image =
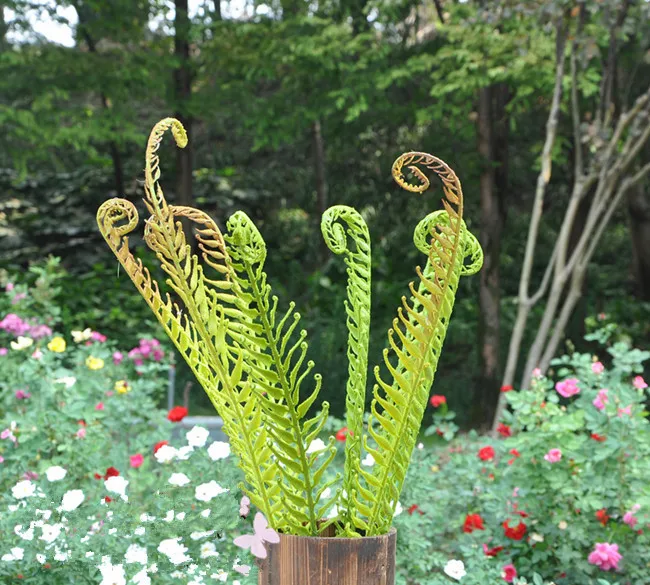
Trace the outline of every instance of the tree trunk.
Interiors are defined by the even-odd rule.
[[[174,72],[175,117],[180,120],[187,132],[188,138],[188,145],[183,149],[176,149],[177,163],[177,200],[179,205],[186,206],[192,206],[193,202],[192,179],[192,165],[193,157],[192,128],[193,120],[188,111],[191,92],[190,48],[189,40],[190,34],[190,21],[188,11],[188,0],[175,0],[175,27],[174,50],[178,65]],[[193,246],[194,240],[189,220],[183,218],[183,228],[189,244]]]
[[[478,426],[491,422],[499,395],[500,369],[500,281],[499,262],[502,230],[505,220],[505,210],[504,199],[507,187],[507,121],[505,113],[508,91],[506,86],[489,86],[481,89],[479,93],[478,124],[478,149],[482,160],[483,168],[480,178],[481,219],[480,238],[484,253],[484,263],[480,275],[479,303],[480,307],[479,328],[480,368],[479,384],[474,394],[473,425]]]
[[[328,205],[328,189],[326,175],[326,169],[325,150],[320,121],[316,120],[312,125],[313,156],[316,185],[316,206],[319,222]],[[321,239],[320,251],[321,263],[325,262],[328,256],[328,249],[323,239]]]
[[[627,204],[630,221],[630,231],[632,247],[632,271],[634,278],[634,294],[640,301],[650,301],[650,200],[647,196],[642,183],[630,189],[627,199]]]

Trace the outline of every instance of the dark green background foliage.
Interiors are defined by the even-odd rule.
[[[147,330],[161,337],[147,308],[99,236],[94,218],[97,207],[110,196],[141,200],[145,137],[161,117],[179,115],[190,130],[193,172],[191,192],[184,194],[172,141],[161,146],[162,182],[170,202],[195,205],[210,213],[223,229],[229,214],[241,208],[255,220],[270,249],[267,265],[270,281],[285,307],[294,299],[311,338],[310,353],[324,377],[323,398],[331,401],[334,414],[342,415],[346,375],[345,272],[342,263],[325,252],[318,226],[323,205],[352,204],[368,219],[373,245],[373,314],[370,355],[372,364],[378,363],[388,328],[416,266],[424,261],[412,243],[412,231],[419,220],[439,205],[440,185],[421,196],[400,191],[389,176],[393,160],[406,149],[432,152],[451,164],[464,184],[466,224],[478,235],[482,227],[480,178],[486,164],[479,151],[477,100],[482,87],[500,85],[507,88],[507,140],[499,168],[507,170],[500,255],[501,333],[499,352],[503,360],[516,309],[514,305],[554,78],[553,21],[561,14],[575,27],[573,2],[420,2],[416,0],[327,0],[313,4],[292,0],[248,4],[248,14],[265,5],[265,15],[229,17],[229,3],[199,2],[187,24],[182,19],[184,2],[156,0],[62,1],[50,3],[73,14],[74,45],[68,48],[36,35],[32,25],[40,2],[8,1],[0,31],[0,267],[19,270],[51,254],[60,257],[67,273],[60,282],[63,329],[91,327],[115,338],[121,346],[133,346]],[[647,251],[631,238],[627,203],[615,213],[589,269],[582,298],[566,337],[581,340],[586,318],[604,312],[643,346],[649,342],[650,276],[637,268],[650,265]],[[471,406],[481,383],[479,277],[462,279],[434,391],[448,396],[462,423],[469,423]],[[572,179],[572,140],[568,98],[563,101],[533,280],[539,283],[563,216]],[[620,35],[619,92],[635,96],[646,88],[650,75],[647,3],[632,4]],[[621,2],[590,2],[580,74],[580,97],[587,111],[600,86],[600,71],[609,44],[608,24]],[[131,241],[159,280],[164,275],[136,236]],[[193,395],[197,410],[210,408],[198,390]],[[640,186],[648,208],[648,184]],[[534,334],[536,313],[525,340]],[[487,422],[473,412],[471,423]],[[190,376],[181,368],[180,385]],[[183,92],[183,74],[190,80]]]

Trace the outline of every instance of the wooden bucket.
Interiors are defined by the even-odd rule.
[[[332,526],[323,536],[311,537],[280,534],[280,542],[276,544],[266,543],[267,558],[259,561],[258,585],[395,585],[395,569],[396,529],[392,527],[388,534],[374,537],[348,538],[334,538]]]

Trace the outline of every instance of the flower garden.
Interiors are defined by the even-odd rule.
[[[255,583],[257,561],[274,535],[240,489],[242,476],[226,442],[215,440],[200,426],[176,435],[174,428],[187,414],[185,407],[161,408],[166,389],[170,349],[156,339],[143,337],[135,348],[118,347],[98,331],[58,329],[55,305],[43,312],[42,291],[9,281],[4,288],[0,326],[0,581],[42,584],[93,583],[108,585]],[[509,405],[495,439],[473,433],[459,434],[446,397],[433,394],[425,420],[427,427],[415,451],[406,484],[396,508],[398,583],[416,585],[523,583],[567,585],[642,585],[650,572],[650,431],[644,406],[647,390],[642,364],[650,355],[617,338],[612,324],[590,334],[603,347],[598,355],[576,353],[554,360],[549,376],[535,370],[529,390],[503,389]],[[343,466],[341,449],[348,437],[343,421],[330,418],[307,452],[321,453],[331,438],[339,447],[331,475]],[[366,454],[361,465],[371,469],[374,458]]]

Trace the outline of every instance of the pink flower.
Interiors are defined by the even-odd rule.
[[[102,402],[96,403],[95,410],[100,411],[104,410],[104,403]]]
[[[7,355],[8,351],[8,349],[3,347],[1,348],[0,349],[0,356],[4,356]]]
[[[25,390],[20,389],[15,392],[15,398],[19,400],[23,400],[27,399],[31,397],[31,393],[25,391]]]
[[[625,414],[629,416],[631,416],[631,405],[626,406],[628,407],[620,408],[618,410],[618,417],[622,417],[623,414]]]
[[[532,377],[535,378],[540,378],[542,377],[542,373],[540,368],[534,368],[532,372]]]
[[[36,472],[30,471],[26,471],[23,475],[23,477],[27,480],[34,480],[38,479],[38,475]]]
[[[91,340],[96,341],[102,343],[106,341],[107,337],[104,335],[96,331],[92,331],[91,336]]]
[[[578,380],[574,378],[569,378],[561,382],[556,383],[555,388],[558,393],[563,397],[568,398],[577,394],[580,392],[580,388],[577,387]]]
[[[115,351],[112,356],[113,361],[114,365],[118,365],[123,361],[124,357],[122,353],[118,351]]]
[[[11,302],[12,306],[17,304],[22,300],[26,298],[26,293],[18,293],[12,298]]]
[[[623,522],[629,526],[633,529],[638,522],[638,521],[634,515],[634,511],[628,511],[624,514],[623,518]]]
[[[9,312],[0,322],[0,329],[3,329],[9,333],[18,336],[25,335],[30,329],[30,325],[15,314]]]
[[[37,348],[32,354],[31,358],[38,360],[42,358],[43,354],[41,350]]]
[[[82,439],[86,437],[86,429],[83,427],[82,427],[75,433],[76,437]]]
[[[0,439],[8,439],[15,443],[17,442],[17,440],[13,433],[11,429],[7,428],[0,433]]]
[[[601,389],[598,393],[597,397],[592,401],[593,405],[599,410],[604,410],[605,406],[608,402],[608,389]]]
[[[592,372],[596,374],[600,374],[604,372],[604,365],[599,361],[592,363],[591,368],[592,368]]]
[[[648,386],[643,377],[641,376],[636,376],[633,381],[633,386],[638,389],[644,389],[648,387]]]
[[[1,455],[0,458],[0,464],[4,462],[4,459]]]
[[[600,543],[596,543],[594,549],[588,556],[588,562],[598,567],[603,571],[616,570],[618,569],[618,563],[622,560],[622,556],[618,551],[618,544]]]
[[[547,453],[544,457],[545,460],[551,463],[556,463],[560,461],[562,457],[562,453],[560,449],[555,448],[550,450]]]
[[[144,459],[143,455],[138,453],[139,454],[131,455],[130,458],[130,466],[134,468],[138,468],[143,464],[144,460]]]
[[[53,334],[51,328],[46,325],[41,324],[41,325],[36,324],[30,326],[29,334],[32,338],[37,339],[50,336]]]
[[[501,575],[504,580],[508,583],[512,583],[517,576],[517,572],[515,566],[511,564],[503,566]]]
[[[8,293],[14,289],[14,284],[12,283],[7,283],[6,287],[5,288]]]

